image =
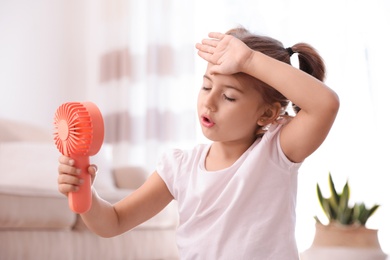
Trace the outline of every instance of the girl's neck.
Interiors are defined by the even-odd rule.
[[[235,163],[248,148],[252,145],[254,141],[250,142],[240,143],[232,143],[216,142],[212,143],[205,160],[205,166],[206,170],[211,171],[215,171],[224,169],[229,167]]]

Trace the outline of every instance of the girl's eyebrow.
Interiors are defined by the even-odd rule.
[[[229,85],[223,85],[224,89],[225,88],[233,89],[241,93],[243,93],[243,90],[235,86]],[[207,75],[202,76],[211,82],[213,82],[211,78]]]

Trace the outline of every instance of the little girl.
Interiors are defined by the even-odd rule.
[[[326,137],[335,119],[339,106],[338,96],[322,82],[325,74],[324,64],[318,53],[309,45],[302,43],[286,48],[278,41],[271,38],[252,34],[243,28],[236,28],[225,33],[210,33],[209,38],[195,45],[199,54],[208,64],[198,98],[198,114],[203,133],[213,143],[195,146],[192,150],[172,150],[164,154],[158,164],[156,170],[140,188],[121,201],[112,205],[98,197],[96,190],[92,189],[92,205],[89,211],[81,215],[87,226],[98,235],[106,237],[116,236],[133,228],[157,214],[173,200],[177,201],[180,218],[177,234],[177,242],[181,259],[263,259],[288,260],[299,259],[295,239],[295,212],[298,170],[302,162],[319,147]],[[61,155],[59,168],[58,187],[60,192],[66,194],[77,191],[80,184],[73,160]],[[290,65],[290,55],[298,54],[300,70]],[[296,113],[295,117],[287,115],[286,109],[291,101]],[[93,181],[96,173],[96,167],[90,166],[89,171]]]

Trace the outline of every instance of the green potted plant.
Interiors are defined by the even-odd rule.
[[[386,256],[381,249],[378,238],[378,230],[366,228],[366,224],[369,218],[376,212],[380,205],[376,204],[368,208],[363,202],[350,203],[350,188],[347,180],[340,193],[336,189],[331,173],[328,174],[328,184],[330,191],[330,196],[325,198],[319,184],[317,182],[317,196],[321,207],[329,223],[322,223],[317,216],[314,217],[316,221],[316,229],[314,239],[311,247],[302,255],[302,259],[317,259],[330,259],[334,260],[339,259],[368,259],[372,260],[377,259],[386,259]]]
[[[350,190],[348,181],[347,180],[342,190],[339,194],[336,190],[331,173],[329,173],[328,178],[329,185],[330,191],[330,198],[325,198],[318,183],[317,184],[317,196],[320,204],[330,224],[345,226],[365,226],[367,221],[374,213],[380,206],[376,204],[369,208],[367,208],[364,202],[357,202],[353,205],[350,205]],[[318,217],[315,215],[316,222],[322,224]]]

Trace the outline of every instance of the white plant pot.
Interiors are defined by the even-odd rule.
[[[334,224],[324,225],[317,223],[315,235],[312,246],[301,254],[301,260],[361,260],[387,260],[387,255],[382,250],[380,246],[377,233],[378,231],[373,229],[369,229],[361,226],[345,226]]]

